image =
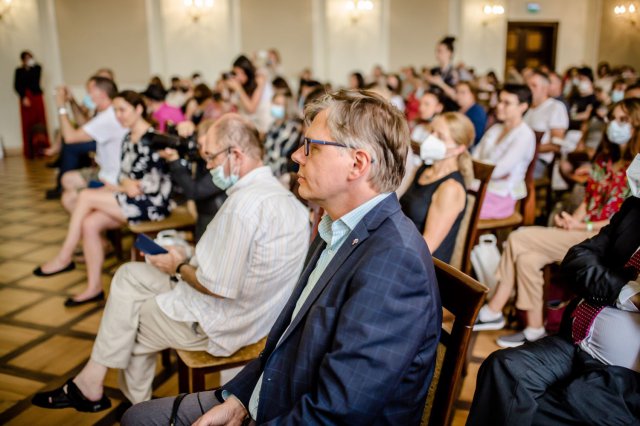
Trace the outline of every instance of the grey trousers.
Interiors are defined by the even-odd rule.
[[[175,397],[167,397],[143,402],[135,405],[126,411],[121,420],[121,426],[148,425],[168,426],[171,415]],[[213,391],[206,391],[187,395],[182,401],[178,408],[175,425],[191,425],[201,416],[207,411],[220,403],[215,396]]]

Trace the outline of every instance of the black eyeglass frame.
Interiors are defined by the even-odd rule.
[[[304,154],[308,157],[310,153],[310,145],[313,144],[326,145],[340,147],[344,148],[348,148],[349,147],[345,144],[337,142],[326,141],[313,139],[307,137],[303,137]]]

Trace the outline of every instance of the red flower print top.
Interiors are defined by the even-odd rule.
[[[615,171],[611,160],[606,161],[600,160],[595,162],[591,173],[586,185],[586,192],[585,197],[587,214],[584,221],[598,221],[609,220],[620,208],[624,200],[630,193],[626,176],[626,172],[627,164]]]

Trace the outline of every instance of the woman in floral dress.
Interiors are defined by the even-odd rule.
[[[127,90],[119,93],[113,102],[116,116],[122,125],[130,130],[123,142],[121,168],[118,185],[106,185],[100,188],[86,189],[79,194],[77,207],[72,213],[66,238],[58,254],[51,260],[34,270],[34,275],[46,277],[73,270],[75,266],[72,257],[77,244],[81,239],[86,264],[88,285],[84,291],[65,302],[67,307],[103,300],[105,295],[102,290],[101,273],[104,260],[104,252],[102,233],[109,229],[116,229],[128,222],[163,220],[170,212],[171,181],[164,161],[156,152],[151,150],[147,140],[152,128],[146,118],[146,109],[142,96],[135,92]]]

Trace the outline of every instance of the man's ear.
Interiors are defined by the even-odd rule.
[[[359,149],[353,152],[353,163],[349,178],[357,179],[367,174],[371,166],[373,160],[369,152]]]

